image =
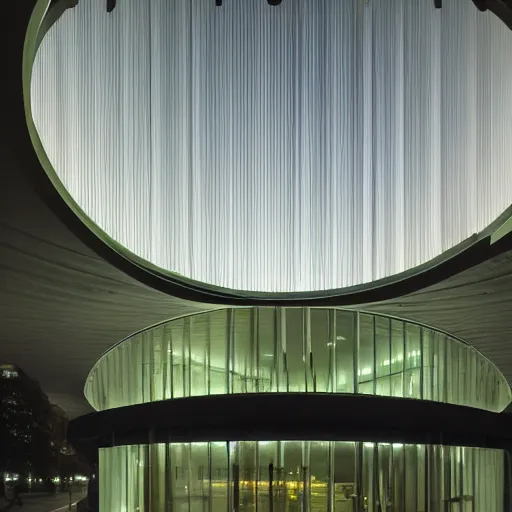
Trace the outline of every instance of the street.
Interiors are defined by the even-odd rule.
[[[69,510],[69,493],[59,493],[55,495],[22,495],[23,503],[21,506],[15,505],[0,505],[0,512],[12,512],[16,511],[25,512],[64,512]],[[73,493],[71,500],[72,506],[71,510],[76,510],[76,502],[85,497],[85,493]]]

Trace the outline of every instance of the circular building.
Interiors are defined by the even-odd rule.
[[[484,423],[510,404],[511,389],[497,368],[469,345],[434,329],[393,318],[340,309],[280,308],[238,308],[217,310],[179,318],[132,335],[104,354],[89,374],[84,394],[99,414],[106,433],[99,443],[99,477],[101,510],[277,511],[448,510],[455,504],[463,510],[503,510],[505,487],[505,451],[476,445],[484,431],[473,437],[452,421],[454,416],[493,411],[475,419]],[[445,415],[453,431],[440,427],[435,414]]]

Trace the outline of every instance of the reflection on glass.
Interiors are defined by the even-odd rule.
[[[374,394],[374,355],[374,319],[372,315],[361,314],[359,322],[359,339],[358,362],[358,392],[362,394]]]
[[[337,393],[354,393],[355,373],[357,369],[357,362],[355,357],[357,342],[357,315],[351,312],[345,311],[336,311],[335,318],[336,326],[335,324],[336,339],[334,340],[333,351],[336,363],[336,374],[335,388]]]
[[[391,396],[391,358],[390,331],[390,319],[383,317],[375,317],[374,323],[375,327],[375,356],[376,395]]]
[[[234,511],[285,512],[348,512],[359,511],[378,512],[444,511],[449,510],[487,512],[501,512],[503,508],[504,482],[504,456],[502,451],[474,448],[415,445],[314,441],[246,441],[242,442],[161,444],[100,449],[100,511],[107,512],[123,510],[145,512],[161,511],[200,512]]]
[[[391,396],[400,397],[404,397],[404,381],[405,363],[404,359],[405,345],[404,323],[397,320],[391,320],[391,357],[390,361],[391,369]]]
[[[503,410],[510,401],[510,388],[498,369],[472,348],[440,332],[396,319],[345,310],[302,308],[238,308],[213,311],[174,320],[132,336],[105,354],[91,371],[86,386],[86,395],[91,404],[98,410],[172,398],[233,393],[303,392],[336,393],[357,393],[433,400],[497,411]]]

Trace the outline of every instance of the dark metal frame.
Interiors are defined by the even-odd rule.
[[[508,449],[512,449],[512,415],[494,413],[474,408],[422,400],[366,395],[310,393],[269,393],[256,394],[217,395],[175,399],[122,407],[94,413],[73,420],[69,425],[68,438],[79,451],[90,452],[102,447],[148,443],[244,440],[288,440],[363,441],[414,444],[433,444]]]

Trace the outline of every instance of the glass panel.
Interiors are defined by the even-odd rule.
[[[184,353],[184,321],[182,318],[171,324],[171,333],[172,347],[170,355],[170,358],[172,366],[172,387],[173,389],[172,398],[179,398],[184,396],[184,374],[185,370]]]
[[[378,445],[376,475],[375,489],[376,491],[376,499],[377,511],[385,510],[391,506],[392,500],[392,486],[390,469],[392,462],[392,448],[390,444],[382,443]]]
[[[143,355],[143,343],[136,343],[132,348],[130,357],[141,365],[136,367],[136,371],[132,372],[134,381],[134,386],[135,392],[134,399],[134,403],[142,403],[143,401],[144,374]],[[105,384],[108,386],[108,378],[109,370],[108,365],[105,365],[103,369],[103,376]],[[115,398],[115,393],[106,391],[105,396]],[[177,326],[178,330],[179,326]]]
[[[210,394],[223,394],[227,393],[227,381],[226,376],[227,368],[226,364],[228,332],[227,325],[228,316],[226,311],[218,311],[211,315],[211,320],[208,327],[210,334],[209,352],[210,356],[209,381],[210,381]]]
[[[412,398],[421,399],[421,368],[416,368],[407,370],[404,376],[405,388],[405,392],[404,396],[408,398]]]
[[[479,449],[475,449],[475,482],[474,486],[475,492],[475,510],[484,510],[489,504],[490,500],[486,493],[492,483],[492,472],[488,472],[487,461],[487,455],[486,450]]]
[[[232,370],[232,389],[233,393],[247,393],[253,391],[253,378],[251,372],[253,365],[253,359],[254,353],[251,341],[252,336],[252,332],[250,328],[251,322],[251,311],[246,309],[238,309],[233,311],[233,320],[234,324],[233,331],[233,350],[231,366]]]
[[[151,503],[151,509],[165,510],[166,494],[166,482],[165,478],[167,445],[161,443],[159,444],[152,444],[148,446],[149,458],[149,463],[147,468],[147,472],[149,476]]]
[[[391,381],[390,377],[391,373],[391,366],[390,323],[390,319],[382,317],[375,317],[375,352],[376,354],[375,369],[377,379],[376,390],[376,394],[386,396],[390,396],[391,392]]]
[[[227,443],[223,442],[212,442],[209,447],[210,458],[209,462],[210,466],[210,484],[209,495],[211,496],[212,510],[227,510],[228,500],[228,454]]]
[[[433,400],[433,386],[434,382],[433,375],[434,360],[433,347],[433,338],[431,329],[422,328],[422,357],[423,363],[422,374],[423,390],[422,398],[426,400]]]
[[[360,329],[358,371],[358,389],[359,393],[368,394],[374,394],[374,319],[372,315],[360,314],[359,329]]]
[[[417,453],[416,446],[412,445],[404,445],[405,455],[405,510],[413,512],[416,511],[417,499],[417,475],[418,471],[417,460]]]
[[[468,368],[468,394],[469,392],[468,401],[468,405],[473,407],[477,407],[476,391],[477,383],[476,371],[477,363],[477,354],[475,350],[468,350],[469,355]]]
[[[171,444],[170,450],[171,486],[171,493],[170,497],[173,508],[182,509],[188,507],[189,499],[194,497],[189,494],[193,468],[191,466],[191,445],[187,443]]]
[[[356,315],[351,312],[338,311],[336,315],[336,343],[335,348],[337,375],[336,376],[336,391],[340,393],[350,393],[354,392],[354,358],[356,342]]]
[[[183,320],[183,331],[181,353],[182,369],[182,374],[183,396],[186,397],[190,396],[192,389],[192,365],[195,363],[192,359],[191,347],[192,339],[191,325],[193,321],[191,317],[185,317]]]
[[[294,511],[299,511],[303,510],[304,504],[304,498],[303,463],[302,459],[303,449],[303,441],[288,441],[282,442],[283,460],[283,469],[282,473],[284,482],[283,497],[282,503],[285,507],[281,510]]]
[[[153,401],[153,385],[155,373],[159,369],[154,366],[154,353],[152,345],[153,336],[148,332],[142,333],[142,362],[143,370],[142,393],[143,402]],[[115,390],[120,373],[116,367],[117,357],[113,357],[114,369],[117,373],[113,372],[109,377],[109,383]]]
[[[485,396],[484,373],[484,362],[480,358],[476,364],[475,379],[477,383],[476,390],[476,401],[479,406],[483,405],[485,402]]]
[[[118,484],[122,483],[122,474],[116,472],[116,464],[114,459],[115,451],[112,447],[111,449],[100,449],[98,458],[100,470],[98,475],[99,483],[99,502],[101,511],[112,510],[116,505],[123,506],[127,506],[123,504],[123,488]],[[117,482],[112,482],[112,477],[115,473],[118,475],[119,481]]]
[[[289,385],[290,392],[304,392],[306,389],[306,369],[308,362],[305,351],[304,326],[306,310],[301,307],[296,309],[291,309],[287,312],[286,319],[287,342],[286,351],[286,366],[288,371]]]
[[[375,472],[374,461],[374,453],[376,450],[374,443],[363,443],[362,458],[362,493],[364,510],[371,512],[377,512],[376,503],[376,495],[375,490],[376,484],[374,476]]]
[[[190,392],[191,396],[203,396],[209,394],[208,371],[208,362],[209,354],[208,337],[209,323],[204,315],[198,315],[190,317],[189,349],[187,355],[190,361]]]
[[[334,369],[334,359],[335,353],[333,343],[334,343],[333,318],[329,311],[325,310],[311,310],[311,331],[314,377],[314,389],[318,392],[327,392],[331,390],[332,376]]]
[[[461,344],[459,348],[459,404],[464,405],[470,405],[469,392],[470,392],[469,377],[469,348]]]
[[[406,496],[405,491],[405,449],[403,444],[396,443],[392,445],[392,499],[391,501],[396,512],[406,512],[405,503]]]
[[[240,495],[240,445],[241,443],[237,441],[228,441],[227,445],[228,455],[228,506],[230,510],[235,510],[239,507]]]
[[[277,308],[275,321],[276,329],[276,391],[281,392],[287,392],[289,389],[289,381],[286,354],[287,350],[287,330],[286,328],[287,324],[286,319],[288,312],[288,310],[284,308]]]
[[[474,458],[475,448],[462,448],[462,462],[461,460],[462,468],[462,495],[463,499],[462,506],[462,512],[473,512],[474,508],[474,478],[475,474],[474,469]]]
[[[391,396],[403,397],[404,388],[403,383],[403,375],[405,362],[404,359],[404,350],[405,342],[404,337],[403,322],[394,320],[392,320],[391,323]]]
[[[461,479],[460,477],[461,459],[460,447],[450,447],[451,458],[450,475],[450,503],[457,503],[456,510],[460,510],[461,498]]]
[[[172,349],[171,326],[167,323],[163,328],[162,348],[163,368],[162,380],[163,384],[163,389],[162,391],[164,399],[171,399],[173,395],[173,382],[172,353]],[[206,320],[209,322],[211,317],[209,315]],[[130,379],[127,385],[132,385]]]
[[[496,387],[496,378],[493,366],[490,362],[487,362],[488,370],[487,369],[488,381],[488,392],[486,398],[486,404],[493,404],[498,402],[497,398]]]
[[[452,344],[448,346],[447,353],[447,399],[448,403],[452,403],[459,404],[459,344]]]
[[[432,480],[435,485],[431,501],[435,510],[444,511],[446,507],[447,500],[449,499],[449,489],[446,484],[449,480],[449,456],[446,455],[444,447],[440,446],[432,446],[432,452],[434,457],[434,461],[431,474]]]
[[[328,508],[329,497],[328,497],[330,473],[329,454],[330,442],[315,441],[310,443],[309,463],[310,471],[310,508],[311,512],[325,512]]]
[[[491,456],[494,460],[493,469],[494,467],[494,476],[492,489],[492,493],[496,504],[495,508],[497,512],[503,510],[504,510],[504,502],[505,494],[503,491],[505,484],[505,452],[498,450],[488,450]]]
[[[258,323],[259,367],[259,392],[269,392],[277,390],[276,383],[276,366],[277,352],[276,331],[277,325],[276,312],[275,308],[261,308],[259,314]]]
[[[420,340],[420,327],[417,325],[406,323],[405,324],[406,345],[405,350],[406,350],[405,367],[407,369],[415,368],[419,368],[421,359]]]
[[[332,472],[334,497],[333,496],[334,506],[334,512],[352,512],[356,503],[356,443],[350,442],[334,442],[334,459],[332,464],[333,470]]]
[[[276,463],[277,442],[273,441],[258,441],[259,463],[259,477],[257,491],[258,510],[265,511],[271,510],[271,501],[273,504],[274,484],[274,474],[276,473],[274,467]]]
[[[452,496],[452,485],[451,481],[452,475],[452,464],[453,464],[451,447],[440,446],[439,449],[441,452],[441,458],[443,482],[442,487],[442,498],[441,505],[446,509],[447,504],[451,504]]]
[[[434,338],[434,360],[433,358],[434,366],[434,387],[433,391],[434,395],[434,400],[442,402],[447,402],[446,363],[446,349],[445,336],[439,333],[435,333]]]
[[[427,509],[427,501],[426,499],[428,491],[427,472],[428,467],[426,457],[426,446],[422,445],[416,445],[417,457],[417,481],[416,485],[417,493],[417,503],[416,507],[418,512],[425,512]]]
[[[248,442],[239,443],[239,486],[239,497],[238,502],[241,510],[253,510],[256,506],[258,478],[258,459],[257,442]]]
[[[420,327],[413,324],[405,324],[405,366],[406,370],[404,376],[404,397],[421,399],[421,388],[420,384],[421,378],[421,355],[420,332]]]
[[[279,511],[286,509],[287,495],[287,475],[284,468],[284,451],[286,443],[285,441],[278,441],[276,444],[275,461],[273,469],[273,498],[274,510]]]
[[[191,443],[189,448],[190,452],[190,460],[188,484],[188,497],[189,495],[188,507],[192,510],[202,510],[204,505],[209,502],[211,489],[210,488],[209,446],[209,443]]]

